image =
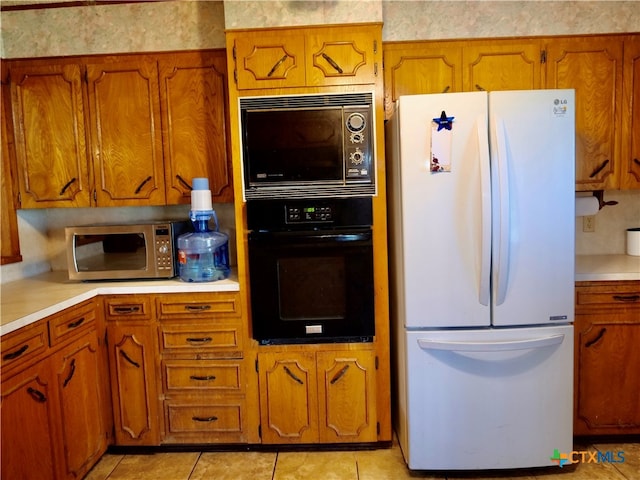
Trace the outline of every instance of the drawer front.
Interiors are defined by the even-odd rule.
[[[77,334],[81,333],[90,328],[96,323],[96,307],[93,301],[82,305],[76,308],[71,309],[60,315],[50,318],[49,325],[50,336],[52,345],[73,337]]]
[[[47,321],[40,321],[34,324],[3,336],[0,345],[2,373],[4,378],[7,370],[23,366],[27,366],[29,360],[34,359],[48,350]]]
[[[211,361],[174,361],[163,362],[166,393],[175,392],[191,393],[195,391],[200,392],[232,392],[241,393],[241,363],[232,361],[219,362]]]
[[[167,422],[167,434],[209,433],[238,434],[242,433],[242,399],[235,403],[215,404],[215,401],[199,404],[181,404],[165,401],[165,410]]]
[[[640,282],[610,282],[610,284],[587,286],[580,286],[576,288],[576,311],[598,309],[605,307],[609,309],[625,309],[640,310]]]
[[[216,326],[215,328],[207,327],[199,328],[192,326],[175,326],[163,325],[160,330],[161,342],[161,349],[166,350],[171,350],[175,352],[218,351],[237,350],[241,350],[239,330],[237,326]]]
[[[158,316],[160,319],[209,317],[218,318],[236,318],[240,316],[240,303],[238,294],[234,293],[215,293],[213,294],[181,295],[177,294],[157,299]]]
[[[152,314],[152,305],[150,297],[134,295],[123,295],[121,296],[107,296],[104,301],[105,307],[105,314],[108,320],[135,319],[143,320],[151,318]]]

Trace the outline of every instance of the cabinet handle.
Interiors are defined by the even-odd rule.
[[[27,390],[28,394],[35,400],[40,403],[44,403],[47,399],[45,395],[41,392],[31,387],[28,387]]]
[[[635,163],[638,165],[640,165],[640,160],[638,158],[634,158],[633,161]]]
[[[189,343],[196,344],[207,343],[212,341],[212,337],[203,337],[197,338],[189,337],[185,340]]]
[[[192,420],[199,422],[211,422],[219,420],[217,419],[219,418],[215,416],[205,417],[200,417],[194,416],[193,415]]]
[[[349,365],[346,365],[331,379],[330,384],[334,384],[345,374],[349,367]]]
[[[289,57],[285,54],[280,60],[275,63],[269,72],[268,71],[267,77],[271,77],[275,72],[280,65]]]
[[[293,380],[302,385],[305,383],[299,378],[286,366],[284,366],[284,370]]]
[[[59,194],[61,197],[65,192],[76,180],[76,178],[74,177],[65,184],[61,190]]]
[[[450,90],[450,86],[448,85],[443,89],[442,93],[446,93]]]
[[[137,368],[140,368],[140,364],[132,359],[132,358],[128,356],[125,351],[121,350],[119,350],[119,354],[128,362],[133,365]]]
[[[24,353],[25,353],[29,346],[30,345],[26,344],[22,346],[22,347],[15,351],[7,354],[3,355],[3,360],[11,360],[16,358],[20,356]]]
[[[594,339],[589,341],[585,343],[585,347],[588,348],[592,346],[598,342],[602,339],[607,330],[606,328],[602,328]]]
[[[139,306],[117,306],[113,308],[115,312],[121,314],[135,313],[141,310]]]
[[[475,86],[476,90],[481,91],[487,91],[484,88],[477,84],[475,84]]]
[[[206,311],[211,309],[211,305],[186,305],[184,310],[193,311]]]
[[[148,177],[141,182],[141,183],[136,189],[134,193],[136,194],[140,193],[140,192],[144,185],[152,179],[152,178],[153,177],[149,176]]]
[[[75,359],[72,359],[70,368],[70,372],[68,376],[63,383],[63,388],[66,387],[72,378],[75,372],[76,367],[75,363]]]
[[[322,53],[322,57],[339,73],[342,74],[344,73],[340,66],[334,61],[331,57],[324,53]]]
[[[613,297],[612,297],[615,301],[626,302],[636,302],[640,299],[640,295],[636,294],[633,294],[629,295],[613,295]]]
[[[193,190],[193,188],[183,177],[178,174],[177,173],[176,177],[179,182],[185,187],[189,190]]]
[[[205,376],[201,376],[191,375],[190,378],[194,380],[202,381],[206,381],[215,380],[216,378],[216,376],[212,375]]]
[[[589,178],[593,178],[598,174],[608,165],[609,161],[607,158],[599,167],[598,167],[590,174]]]
[[[82,324],[85,320],[85,319],[86,318],[82,317],[77,320],[73,322],[70,322],[67,326],[68,329],[71,329],[76,328]]]

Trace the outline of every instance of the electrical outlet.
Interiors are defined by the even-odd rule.
[[[587,216],[583,216],[583,229],[582,227],[583,232],[595,232],[595,217],[594,215],[591,215]]]

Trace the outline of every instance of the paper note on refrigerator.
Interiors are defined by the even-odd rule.
[[[441,129],[437,123],[432,122],[431,143],[431,152],[430,169],[431,173],[447,172],[451,172],[451,154],[452,132],[450,129]]]

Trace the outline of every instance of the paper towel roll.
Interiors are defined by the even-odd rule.
[[[586,216],[595,215],[599,210],[599,203],[598,199],[594,196],[577,196],[575,199],[575,216]]]
[[[626,251],[627,255],[636,256],[640,256],[640,228],[631,228],[627,230],[627,240]]]

